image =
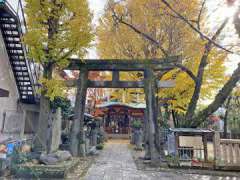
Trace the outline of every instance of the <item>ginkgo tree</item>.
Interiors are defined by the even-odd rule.
[[[188,26],[170,13],[160,1],[153,0],[149,1],[145,0],[133,1],[129,0],[124,3],[115,4],[113,8],[113,2],[109,0],[109,7],[105,12],[104,16],[101,18],[97,33],[98,35],[98,50],[100,57],[105,58],[142,59],[153,59],[177,55],[181,55],[185,69],[181,68],[177,68],[161,77],[164,80],[169,80],[175,78],[176,82],[176,87],[171,89],[164,89],[159,91],[159,98],[169,98],[174,99],[169,102],[172,109],[177,113],[186,113],[193,93],[195,88],[195,82],[202,56],[204,52],[206,40],[201,37],[196,35]],[[204,100],[210,98],[214,95],[215,91],[219,89],[226,79],[224,77],[225,68],[224,63],[226,60],[227,53],[214,48],[209,52],[207,60],[208,64],[203,75],[203,82],[201,86],[200,100]],[[177,4],[174,4],[174,8],[181,12],[181,11],[188,15],[188,19],[194,20],[198,18],[198,14],[201,7],[201,2],[197,0],[195,1],[183,1]],[[162,47],[146,38],[146,35],[151,38],[160,43]],[[113,13],[117,14],[120,19],[115,19],[111,17],[115,17]],[[121,21],[125,22],[129,22],[129,25],[117,22]],[[202,12],[202,18],[205,18],[204,12]],[[134,24],[133,28],[128,26]],[[135,30],[141,31],[136,33]],[[202,23],[203,19],[198,23]],[[147,35],[143,33],[147,31]]]
[[[68,65],[70,56],[74,55],[80,58],[83,57],[93,37],[91,21],[92,17],[89,9],[87,0],[26,0],[25,13],[26,13],[28,30],[23,39],[28,46],[30,51],[28,55],[36,61],[36,62],[41,64],[43,68],[43,75],[40,81],[42,86],[41,90],[40,109],[39,128],[38,128],[36,145],[46,150],[46,140],[47,142],[46,132],[48,124],[49,116],[51,112],[50,101],[54,99],[57,96],[64,96],[64,84],[58,80],[55,75],[60,70]]]
[[[160,79],[167,80],[172,79],[176,79],[176,87],[172,89],[163,89],[159,91],[158,96],[159,97],[172,99],[170,103],[172,110],[182,114],[183,120],[187,120],[185,125],[191,126],[192,120],[194,113],[198,107],[200,101],[214,96],[216,92],[226,80],[224,77],[225,68],[224,63],[226,60],[227,52],[215,47],[214,43],[220,36],[228,21],[227,19],[213,32],[208,29],[205,25],[206,15],[206,8],[203,1],[197,0],[192,1],[184,0],[178,3],[170,2],[171,7],[178,12],[182,13],[184,17],[198,29],[204,28],[205,32],[211,34],[210,40],[198,34],[190,28],[188,24],[181,20],[180,17],[173,13],[171,9],[167,7],[163,0],[140,0],[138,1],[129,0],[117,2],[110,1],[104,15],[101,20],[98,29],[98,50],[100,57],[122,58],[129,59],[150,59],[167,58],[170,56],[180,55],[182,58],[182,65],[176,64],[176,69],[169,72],[163,72],[155,75]],[[156,134],[150,138],[156,138],[159,127],[157,123],[154,123],[155,131],[149,134]]]

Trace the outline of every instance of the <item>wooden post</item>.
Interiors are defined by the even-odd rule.
[[[233,154],[234,156],[233,152],[234,154],[234,149],[232,148],[234,148],[233,145],[234,147],[234,143],[230,143],[229,145],[228,143],[229,153],[229,160],[230,164],[232,164],[233,166],[234,162],[234,157]]]
[[[157,122],[156,105],[156,99],[155,95],[157,91],[156,84],[153,71],[152,69],[146,69],[144,73],[145,77],[145,86],[144,91],[145,89],[145,95],[147,108],[146,113],[147,111],[148,128],[147,126],[148,136],[148,145],[149,143],[151,161],[154,165],[155,164],[159,162],[159,154],[157,151],[155,142],[156,140],[156,125],[155,123]]]
[[[228,116],[230,108],[230,104],[232,97],[230,97],[232,96],[228,97],[226,105],[226,110],[224,118],[224,134],[223,136],[226,140],[227,136],[228,122]]]
[[[204,152],[204,162],[208,162],[208,155],[207,142],[207,134],[205,133],[204,132],[202,136],[203,140]]]
[[[179,136],[178,132],[176,132],[174,133],[175,139],[175,143],[176,153],[176,157],[180,156],[179,157],[182,155],[180,154],[179,153]]]
[[[80,150],[80,148],[84,146],[80,146],[80,144],[83,144],[85,139],[84,132],[84,116],[85,106],[87,87],[88,77],[88,73],[87,69],[81,69],[80,72],[77,87],[77,92],[75,106],[75,112],[73,125],[71,135],[71,142],[70,146],[71,152],[73,156],[77,156],[79,155],[79,152],[85,152]],[[80,155],[84,156],[84,154],[80,154]]]
[[[215,168],[217,168],[219,160],[221,155],[220,154],[220,133],[216,131],[214,133],[213,139],[214,153],[214,162]]]
[[[236,164],[240,164],[240,145],[239,147],[240,144],[236,143],[237,144],[234,144],[235,158],[235,160]]]

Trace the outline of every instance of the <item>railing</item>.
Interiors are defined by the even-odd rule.
[[[232,139],[220,139],[220,137],[218,133],[215,137],[215,145],[214,143],[215,149],[215,155],[216,167],[223,168],[228,169],[226,168],[231,168],[231,169],[235,168],[240,169],[240,140]]]
[[[33,87],[33,90],[35,94],[35,98],[36,97],[40,96],[37,94],[39,87],[38,81],[41,75],[42,69],[41,65],[37,63],[36,63],[31,59],[27,58],[27,55],[29,51],[29,47],[24,44],[22,44],[22,45],[24,52],[28,69],[30,77],[31,82]],[[2,0],[15,15],[20,25],[19,29],[22,37],[26,32],[27,34],[27,26],[24,13],[22,0]]]
[[[6,0],[4,1],[12,11],[13,12],[16,14],[19,19],[19,21],[21,25],[21,29],[23,34],[26,33],[27,29],[26,28],[26,23],[23,9],[23,5],[21,0]]]
[[[221,139],[220,142],[220,163],[224,163],[225,166],[231,166],[236,165],[240,166],[240,140],[226,139]]]

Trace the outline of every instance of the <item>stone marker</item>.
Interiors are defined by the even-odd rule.
[[[49,123],[48,128],[47,134],[48,132],[47,149],[48,153],[56,152],[58,150],[61,140],[61,127],[62,123],[61,110],[59,107],[56,111],[56,113],[52,113]]]
[[[92,146],[96,146],[97,144],[97,138],[98,132],[97,128],[94,128],[92,131],[91,137],[92,141],[91,144]]]
[[[85,144],[86,154],[89,154],[90,148],[90,142],[89,138],[86,138],[85,140]]]
[[[135,141],[136,149],[138,150],[142,150],[143,148],[142,143],[143,145],[143,133],[141,129],[136,130],[134,131],[135,137]]]

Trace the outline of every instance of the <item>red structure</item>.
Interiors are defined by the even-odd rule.
[[[139,120],[143,122],[144,118],[144,116],[145,104],[127,104],[116,102],[107,102],[107,103],[97,106],[98,111],[101,111],[104,121],[104,125],[105,131],[109,134],[130,134],[131,126],[131,122],[134,120]]]

